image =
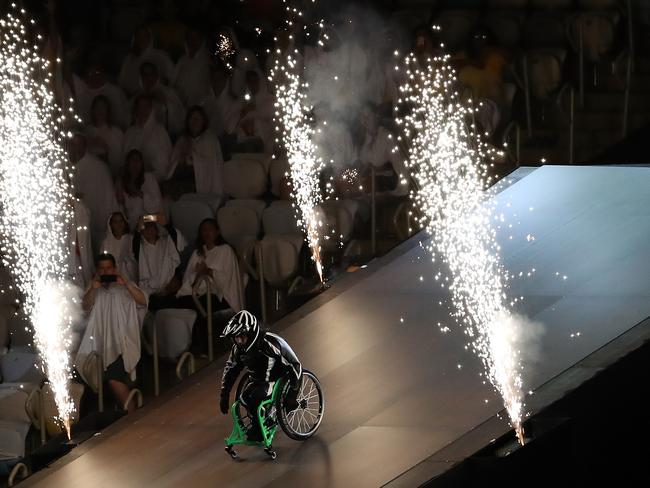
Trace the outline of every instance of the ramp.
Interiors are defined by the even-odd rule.
[[[218,414],[219,367],[207,368],[137,413],[125,417],[42,472],[36,473],[23,485],[55,487],[130,486],[341,487],[411,486],[451,467],[454,462],[509,430],[507,423],[495,417],[502,409],[501,401],[480,378],[480,364],[465,347],[466,338],[449,320],[442,291],[433,281],[434,270],[429,256],[418,244],[419,235],[358,272],[345,277],[275,327],[294,348],[304,364],[321,378],[326,398],[325,418],[317,436],[302,444],[279,435],[275,444],[279,459],[270,462],[261,450],[240,449],[245,462],[235,463],[223,452],[223,439],[230,431],[230,418]],[[563,380],[556,393],[578,386],[585,377],[570,373],[572,366],[627,332],[650,315],[650,169],[631,167],[543,167],[535,170],[523,169],[511,176],[512,183],[498,194],[498,206],[513,225],[498,231],[505,265],[515,274],[536,268],[531,277],[513,282],[513,291],[524,297],[522,312],[545,325],[539,344],[539,363],[526,371],[526,383],[531,390]],[[422,463],[447,446],[447,456]],[[606,367],[607,359],[595,357],[592,368]],[[448,324],[451,330],[443,335],[435,323]],[[544,406],[532,396],[531,403],[536,409]],[[626,354],[623,346],[615,354]]]

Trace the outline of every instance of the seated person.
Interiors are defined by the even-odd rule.
[[[145,171],[143,155],[140,151],[133,149],[126,156],[124,165],[116,186],[117,201],[124,207],[129,226],[133,231],[137,230],[138,219],[145,214],[155,214],[162,211],[163,205],[161,191],[155,176],[152,172]]]
[[[287,411],[295,410],[298,406],[297,397],[301,383],[302,369],[301,363],[289,345],[281,337],[261,329],[256,317],[246,310],[242,310],[232,317],[220,336],[233,339],[233,345],[223,373],[220,400],[220,409],[223,414],[227,414],[230,406],[230,392],[240,373],[246,368],[251,375],[252,380],[241,394],[241,401],[253,421],[247,436],[250,441],[262,441],[261,425],[256,420],[257,408],[272,392],[272,384],[287,374],[291,385],[284,404]]]
[[[167,303],[174,300],[175,295],[181,284],[181,278],[179,268],[181,260],[177,243],[177,238],[180,243],[181,251],[184,247],[184,241],[172,227],[169,231],[157,222],[156,216],[147,215],[142,220],[139,231],[134,235],[133,253],[136,259],[139,273],[138,285],[149,297],[149,310],[154,311],[168,307]]]
[[[121,212],[114,212],[108,221],[106,235],[100,247],[100,252],[104,254],[111,254],[115,259],[125,279],[133,281],[136,275],[132,251],[132,237],[125,215]]]
[[[235,130],[237,141],[233,152],[261,152],[269,154],[273,151],[274,146],[273,127],[273,99],[268,92],[264,83],[256,71],[251,70],[246,73],[246,92],[240,101],[241,110]]]
[[[147,295],[132,282],[124,279],[117,267],[115,259],[111,254],[99,254],[96,259],[96,273],[90,286],[83,296],[83,307],[85,312],[89,314],[87,326],[79,348],[75,362],[78,370],[82,369],[87,356],[94,351],[101,356],[104,368],[104,379],[115,400],[120,406],[124,404],[130,392],[130,386],[136,378],[136,366],[140,358],[140,325],[138,315],[138,307],[147,307]],[[136,407],[130,404],[129,413]]]
[[[223,194],[223,174],[224,164],[220,144],[216,135],[208,130],[209,124],[205,111],[199,105],[188,109],[186,120],[185,134],[177,141],[172,154],[172,167],[170,173],[170,180],[165,184],[166,192],[173,198],[177,198],[186,193],[207,193],[217,195]]]
[[[192,289],[201,277],[206,275],[212,278],[212,303],[213,311],[230,308],[237,312],[243,308],[243,291],[242,280],[236,255],[232,248],[221,237],[219,228],[215,219],[209,218],[201,221],[197,238],[196,249],[191,256],[184,275],[182,285],[177,294],[179,308],[197,309],[192,296]],[[200,313],[193,329],[193,346],[205,343],[207,323]],[[203,307],[206,307],[207,297],[207,291],[205,283],[199,286],[198,291]]]

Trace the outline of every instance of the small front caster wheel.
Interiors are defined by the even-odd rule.
[[[237,460],[238,459],[238,455],[236,451],[234,450],[232,446],[227,446],[226,445],[225,450],[228,454],[233,460]]]

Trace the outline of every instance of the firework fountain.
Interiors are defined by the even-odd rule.
[[[314,131],[311,118],[312,108],[306,100],[307,85],[300,77],[301,66],[295,52],[278,53],[275,65],[271,70],[270,78],[275,88],[276,104],[275,118],[278,125],[276,129],[280,134],[288,158],[293,195],[300,212],[299,223],[306,233],[307,241],[321,281],[323,283],[323,273],[321,257],[320,228],[322,223],[316,208],[322,199],[319,186],[319,175],[324,166],[322,160],[318,157],[316,147],[313,141]],[[301,15],[294,9],[287,7],[289,13]],[[292,21],[287,21],[290,30]]]
[[[483,148],[474,129],[468,122],[471,118],[471,111],[463,105],[454,89],[455,77],[446,57],[422,60],[410,54],[405,61],[406,80],[401,89],[400,109],[405,115],[397,119],[403,133],[399,138],[408,153],[407,164],[417,186],[411,196],[422,212],[421,224],[431,237],[428,246],[434,260],[442,261],[449,273],[449,277],[437,272],[435,279],[450,292],[455,318],[470,339],[470,346],[482,361],[487,377],[501,396],[520,443],[524,442],[522,422],[523,397],[520,354],[517,348],[517,325],[507,306],[507,274],[500,264],[499,249],[491,223],[493,206],[485,189],[488,182],[482,161],[490,156]]]
[[[27,25],[35,23],[27,20],[25,11],[14,7],[0,22],[1,41],[0,50],[0,239],[3,262],[11,269],[23,299],[23,310],[33,326],[35,342],[42,358],[42,366],[52,388],[61,421],[70,437],[70,419],[74,409],[69,393],[70,366],[69,355],[71,322],[77,305],[72,286],[66,283],[68,255],[67,233],[72,219],[70,202],[72,194],[64,149],[65,134],[61,130],[65,118],[55,101],[51,88],[52,80],[49,63],[38,54],[38,48],[29,40]]]

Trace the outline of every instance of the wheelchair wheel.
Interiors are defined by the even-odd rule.
[[[300,389],[297,398],[299,407],[292,411],[287,411],[284,407],[284,401],[290,384],[285,380],[281,393],[276,399],[276,410],[278,413],[278,421],[283,431],[292,439],[302,441],[307,439],[313,435],[319,427],[322,420],[325,406],[324,397],[320,383],[318,379],[314,374],[307,370],[303,369]]]

